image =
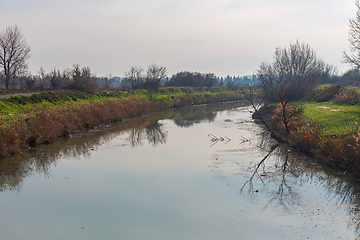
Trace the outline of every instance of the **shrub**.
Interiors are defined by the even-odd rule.
[[[334,98],[334,102],[339,103],[355,104],[359,101],[360,97],[360,94],[353,88],[349,88],[341,87],[339,90],[338,94],[336,94]]]
[[[312,91],[311,94],[306,97],[305,96],[305,100],[312,101],[320,102],[324,102],[331,101],[339,92],[342,87],[343,89],[343,85],[342,84],[338,84],[336,85],[332,85],[326,86],[322,88],[318,88]]]
[[[302,106],[297,106],[288,104],[283,107],[280,103],[276,108],[273,113],[272,120],[277,130],[283,133],[288,132],[286,133],[290,133],[297,130],[299,126],[299,121],[301,117],[301,115],[303,111]]]
[[[69,89],[76,90],[88,93],[95,93],[98,88],[98,82],[91,72],[91,70],[87,67],[80,68],[80,66],[76,64],[73,65],[73,70],[71,71],[72,75],[72,78],[67,87]]]
[[[291,143],[292,146],[298,149],[304,150],[308,152],[312,150],[320,144],[321,138],[321,134],[320,127],[317,125],[311,125],[308,123],[304,125],[300,127],[299,127],[298,131],[293,131],[290,133]]]

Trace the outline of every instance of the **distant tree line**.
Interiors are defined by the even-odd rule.
[[[88,67],[82,67],[75,63],[72,68],[61,71],[54,68],[52,71],[46,73],[42,67],[35,76],[28,72],[28,60],[30,57],[30,48],[20,30],[17,26],[10,26],[0,33],[0,90],[4,89],[9,90],[14,89],[18,90],[41,91],[67,89],[73,89],[88,92],[93,92],[99,89],[121,88],[144,89],[154,90],[163,86],[184,86],[201,87],[251,85],[261,85],[264,74],[259,70],[255,74],[247,76],[231,76],[221,77],[217,76],[213,73],[204,73],[184,71],[179,72],[168,78],[167,67],[151,64],[145,71],[142,67],[134,66],[126,72],[124,77],[115,77],[110,75],[106,77],[96,77]],[[334,66],[326,64],[321,61],[321,72],[312,79],[311,84],[323,84],[328,83],[332,84],[341,83],[345,85],[360,85],[360,46],[360,20],[360,4],[357,2],[358,11],[357,18],[350,20],[350,40],[354,54],[351,55],[344,53],[345,62],[352,64],[353,68],[340,76]],[[278,65],[275,67],[284,66],[288,60],[279,58],[275,61]],[[286,51],[291,50],[278,48],[277,51],[281,50],[286,52],[275,52],[275,56],[287,56]],[[301,47],[305,47],[299,43],[289,47]],[[280,76],[279,73],[271,72],[275,76]],[[297,53],[303,51],[298,48]]]
[[[249,85],[258,85],[259,81],[258,80],[257,75],[253,74],[254,75],[244,76],[243,77],[237,76],[238,77],[234,76],[232,78],[229,74],[227,77],[219,77],[217,78],[218,82],[218,86],[230,86]]]
[[[83,67],[81,68],[79,64],[74,64],[72,69],[66,69],[62,71],[55,69],[47,73],[45,72],[43,68],[40,68],[37,75],[32,76],[28,76],[26,88],[18,88],[21,90],[30,90],[34,91],[36,90],[40,91],[55,90],[69,89],[73,90],[77,90],[85,92],[95,92],[99,85],[99,81],[91,71],[89,67]]]
[[[183,71],[178,73],[177,73],[171,77],[168,81],[165,82],[165,86],[175,86],[179,87],[183,86],[200,87],[212,87],[216,85],[217,81],[217,80],[216,76],[212,73],[202,74],[203,73],[193,72]]]
[[[43,91],[69,89],[77,90],[87,92],[92,92],[103,89],[121,88],[136,89],[146,89],[150,90],[162,87],[181,86],[204,87],[225,86],[232,87],[230,86],[253,85],[259,85],[259,75],[239,76],[231,76],[221,77],[217,76],[213,73],[205,73],[182,71],[168,77],[166,67],[158,66],[153,64],[145,71],[140,67],[131,67],[128,72],[125,72],[125,77],[113,76],[109,75],[105,77],[97,77],[91,71],[89,67],[82,67],[75,63],[72,68],[61,70],[55,68],[47,73],[42,67],[35,76],[28,73],[12,76],[9,80],[6,88],[9,90],[38,91]],[[316,83],[321,84],[333,84],[342,83],[346,85],[360,86],[360,71],[355,69],[350,70],[341,76],[337,74],[336,68],[330,65],[327,65],[317,79]],[[5,87],[5,75],[0,73],[0,90]]]

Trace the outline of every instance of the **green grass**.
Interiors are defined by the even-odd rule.
[[[303,115],[304,117],[304,121],[312,123],[317,124],[321,127],[322,133],[326,135],[335,135],[347,133],[349,129],[356,130],[356,120],[360,115],[360,105],[338,104],[331,102],[324,102],[320,103],[312,102],[303,102],[304,111]],[[331,109],[327,109],[315,108],[319,106],[326,107],[330,107]],[[332,109],[339,109],[342,111],[330,111]]]
[[[156,91],[149,91],[144,89],[134,90],[121,90],[105,91],[94,94],[90,94],[77,91],[66,90],[62,91],[44,92],[37,94],[0,98],[0,115],[19,114],[30,112],[35,109],[76,104],[79,103],[94,101],[100,101],[108,99],[146,98],[160,100],[165,100],[170,98],[173,96],[192,95],[217,94],[235,92],[239,92],[240,88],[236,87],[232,88],[223,87],[203,88],[181,87],[172,87],[168,88],[161,88]]]

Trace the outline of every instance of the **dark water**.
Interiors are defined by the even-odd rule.
[[[79,132],[68,138],[56,142],[0,162],[0,239],[195,239],[357,239],[359,222],[358,206],[359,198],[359,186],[350,180],[339,177],[283,147],[278,148],[263,163],[259,164],[273,144],[267,133],[251,119],[251,114],[245,103],[234,103],[194,107],[181,110],[167,111],[133,119],[111,126],[106,126],[86,132]]]

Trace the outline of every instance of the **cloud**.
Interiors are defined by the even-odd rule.
[[[32,57],[29,65],[35,73],[41,65],[46,69],[71,67],[74,62],[88,66],[100,75],[105,75],[111,72],[115,75],[121,75],[132,65],[147,65],[153,62],[167,66],[175,71],[191,69],[217,73],[221,75],[240,75],[251,74],[261,62],[270,59],[275,47],[287,45],[298,39],[309,43],[319,55],[324,54],[331,63],[340,64],[342,53],[348,46],[347,39],[348,19],[355,16],[355,5],[353,0],[306,0],[302,1],[288,0],[256,0],[189,0],[179,1],[157,0],[50,0],[0,0],[0,20],[3,26],[18,24],[32,48]]]

